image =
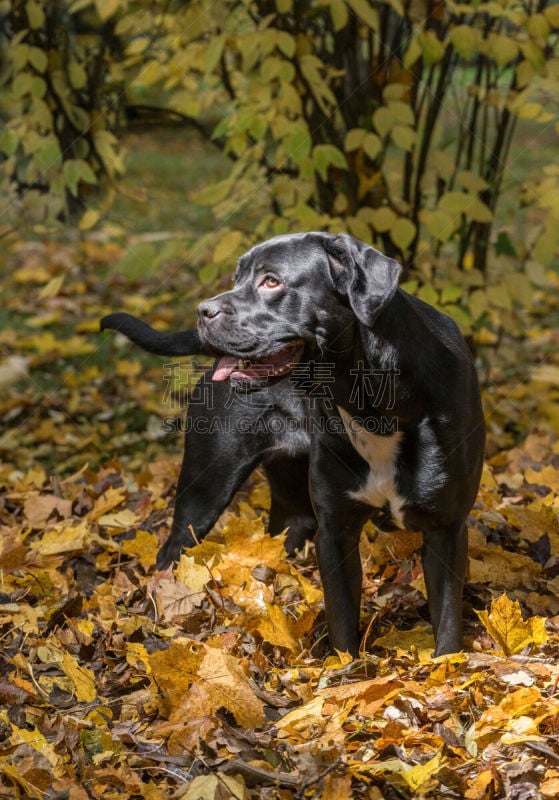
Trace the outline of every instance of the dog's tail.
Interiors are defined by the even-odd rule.
[[[100,330],[112,329],[123,334],[133,342],[145,350],[158,355],[169,356],[200,355],[208,355],[208,351],[204,347],[196,329],[176,332],[164,332],[158,331],[136,317],[124,312],[116,312],[103,317],[100,322]]]

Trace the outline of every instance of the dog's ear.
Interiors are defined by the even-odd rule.
[[[399,263],[351,236],[346,234],[333,237],[325,237],[323,244],[328,258],[330,275],[336,291],[347,298],[352,309],[357,317],[364,325],[371,327],[380,313],[392,299],[397,289],[402,270]]]

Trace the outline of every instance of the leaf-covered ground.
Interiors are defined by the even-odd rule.
[[[190,323],[198,289],[192,276],[171,267],[163,289],[161,276],[136,280],[113,267],[127,252],[118,236],[91,236],[83,241],[14,242],[1,256],[0,363],[0,610],[2,646],[0,676],[0,796],[24,798],[238,798],[342,800],[346,798],[559,798],[559,385],[558,282],[533,299],[534,314],[521,318],[524,336],[478,354],[488,423],[488,460],[470,527],[470,575],[465,600],[467,653],[434,660],[418,552],[419,534],[386,535],[368,527],[361,543],[364,566],[363,643],[367,655],[351,664],[343,655],[327,658],[322,600],[312,545],[296,561],[285,559],[281,539],[266,536],[267,488],[257,473],[207,540],[183,556],[175,571],[154,572],[156,549],[168,534],[181,448],[180,435],[164,435],[161,419],[179,414],[177,391],[170,395],[163,359],[148,358],[118,338],[96,333],[100,315],[123,307],[162,327],[185,327]]]

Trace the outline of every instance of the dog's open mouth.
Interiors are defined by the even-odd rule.
[[[250,380],[255,380],[281,376],[289,373],[302,356],[304,345],[300,342],[293,342],[276,352],[259,359],[247,359],[224,355],[219,358],[212,377],[213,381],[224,381],[231,378]]]

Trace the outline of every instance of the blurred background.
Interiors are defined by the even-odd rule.
[[[228,284],[238,256],[257,241],[279,233],[310,230],[347,231],[402,261],[406,269],[404,287],[455,318],[475,351],[485,389],[490,455],[513,445],[536,425],[558,430],[559,365],[557,359],[559,208],[558,124],[559,114],[559,4],[545,0],[460,3],[431,0],[185,1],[177,0],[1,0],[0,146],[1,382],[11,390],[0,402],[0,420],[9,423],[0,436],[0,453],[20,467],[38,458],[57,472],[107,456],[107,439],[123,456],[132,456],[139,441],[158,442],[165,395],[160,359],[148,358],[120,340],[97,336],[98,318],[111,310],[127,310],[164,329],[192,326],[197,301]]]

